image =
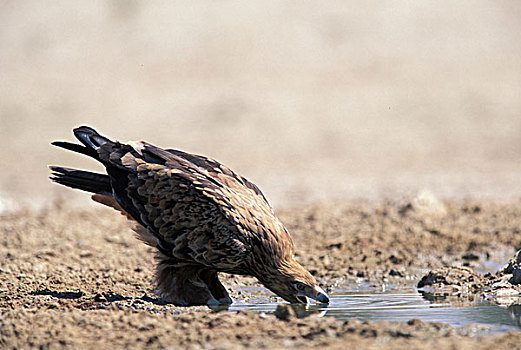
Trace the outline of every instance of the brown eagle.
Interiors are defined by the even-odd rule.
[[[159,297],[177,305],[206,305],[231,304],[232,300],[218,278],[218,272],[254,276],[269,289],[291,303],[307,303],[310,298],[322,303],[329,303],[328,295],[318,285],[314,277],[294,259],[294,245],[288,232],[275,215],[273,209],[257,186],[213,159],[172,149],[163,149],[142,141],[125,144],[110,140],[89,127],[84,126],[74,129],[74,135],[83,145],[59,141],[51,143],[56,146],[90,156],[103,164],[107,174],[102,174],[67,168],[51,166],[52,174],[51,179],[59,184],[93,193],[92,199],[120,211],[136,224],[134,229],[142,241],[157,249],[156,290]]]

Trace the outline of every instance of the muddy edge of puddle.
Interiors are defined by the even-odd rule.
[[[75,347],[92,348],[109,343],[118,347],[150,347],[154,348],[184,346],[196,348],[242,347],[327,346],[334,348],[353,346],[377,347],[384,343],[389,347],[450,346],[461,348],[516,347],[519,332],[482,337],[478,326],[469,326],[456,329],[448,325],[415,321],[398,323],[380,322],[338,321],[330,317],[280,320],[270,315],[247,312],[236,314],[211,312],[205,307],[181,308],[163,303],[153,295],[150,284],[153,274],[153,251],[136,240],[124,218],[109,210],[70,210],[62,203],[40,212],[20,211],[2,216],[0,222],[0,253],[2,264],[0,268],[0,345],[8,347]],[[487,261],[506,262],[521,245],[521,200],[504,203],[481,200],[440,202],[417,198],[391,202],[329,202],[303,208],[278,210],[278,214],[293,236],[297,250],[297,258],[325,286],[333,288],[364,282],[371,284],[415,285],[426,271],[447,266],[458,265],[479,268]],[[244,300],[248,297],[239,291],[240,287],[257,285],[253,278],[224,276],[223,281],[235,299]]]

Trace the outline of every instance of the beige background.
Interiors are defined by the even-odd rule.
[[[256,182],[276,206],[294,206],[323,199],[390,198],[427,188],[440,197],[467,197],[520,198],[521,190],[521,2],[515,1],[170,1],[0,1],[0,211],[27,205],[38,208],[60,197],[80,206],[89,203],[88,197],[49,183],[46,164],[58,164],[100,170],[93,162],[49,146],[51,140],[72,140],[71,128],[83,124],[94,126],[106,135],[123,141],[137,139],[214,157]]]

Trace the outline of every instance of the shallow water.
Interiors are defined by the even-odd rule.
[[[401,288],[393,290],[385,291],[368,289],[359,291],[336,290],[329,294],[331,300],[329,305],[311,304],[303,314],[316,313],[335,317],[342,320],[349,319],[356,319],[364,321],[407,321],[411,319],[418,319],[423,321],[444,322],[459,327],[474,323],[489,325],[491,334],[509,330],[519,330],[521,326],[519,322],[520,307],[500,307],[483,300],[459,302],[452,302],[438,298],[432,301],[423,296],[421,292],[413,288]],[[269,300],[269,294],[261,288],[246,288],[242,291],[250,296],[248,302],[236,302],[230,307],[230,311],[245,310],[252,310],[269,313],[274,312],[278,304]]]

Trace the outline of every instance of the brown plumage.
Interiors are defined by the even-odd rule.
[[[55,141],[53,145],[91,156],[105,166],[107,174],[99,174],[73,169],[52,166],[52,180],[63,185],[94,193],[92,197],[95,201],[114,208],[135,222],[135,230],[142,241],[157,249],[156,291],[160,297],[177,305],[230,304],[232,300],[218,278],[219,272],[254,276],[268,288],[291,303],[305,303],[309,297],[325,304],[329,299],[310,273],[294,260],[294,246],[288,231],[276,217],[272,208],[258,187],[215,160],[171,149],[162,149],[142,141],[125,144],[112,141],[98,134],[94,129],[85,126],[74,129],[74,134],[83,145]]]

